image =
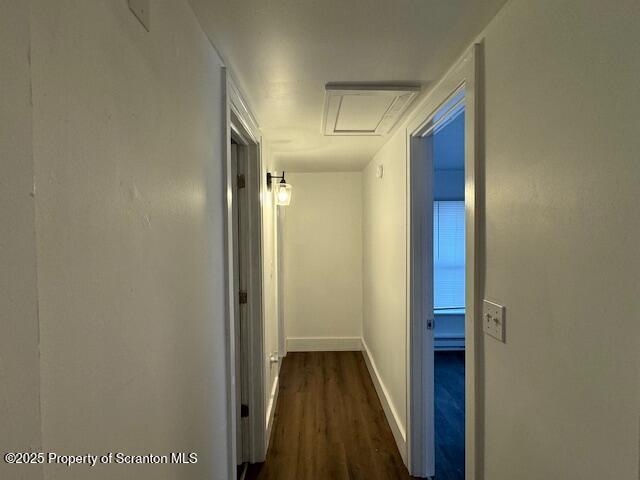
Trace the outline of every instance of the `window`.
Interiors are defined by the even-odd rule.
[[[438,313],[464,313],[465,299],[465,218],[464,201],[434,201],[434,310]]]

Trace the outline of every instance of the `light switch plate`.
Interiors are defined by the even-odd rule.
[[[483,331],[487,334],[502,342],[505,342],[505,307],[489,301],[485,300],[483,302]]]
[[[128,4],[130,9],[146,30],[149,31],[150,29],[150,0],[128,0]]]

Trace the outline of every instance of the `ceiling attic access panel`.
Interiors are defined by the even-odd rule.
[[[378,136],[388,134],[418,94],[419,86],[407,86],[347,85],[329,84],[325,87],[325,101],[322,128],[324,135],[331,136]]]

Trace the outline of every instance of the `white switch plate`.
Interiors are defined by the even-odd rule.
[[[483,331],[487,334],[502,342],[505,342],[505,307],[486,300],[483,300]]]
[[[149,31],[150,29],[150,0],[128,0],[128,4],[130,9],[146,30]]]

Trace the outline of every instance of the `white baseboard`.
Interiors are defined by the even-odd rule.
[[[301,352],[324,351],[360,351],[362,348],[362,339],[359,337],[288,337],[286,341],[287,352]]]
[[[267,452],[269,446],[274,417],[277,401],[279,390],[279,375],[277,375],[274,380],[270,394],[269,403],[268,401],[266,416],[266,425],[265,452]]]
[[[362,345],[363,355],[368,369],[384,411],[385,415],[390,426],[395,440],[404,463],[408,466],[407,447],[406,434],[401,422],[399,416],[381,379],[372,356],[364,339],[362,339]]]
[[[444,350],[442,351],[451,350],[465,350],[465,339],[464,334],[439,334],[434,336],[434,350]]]

